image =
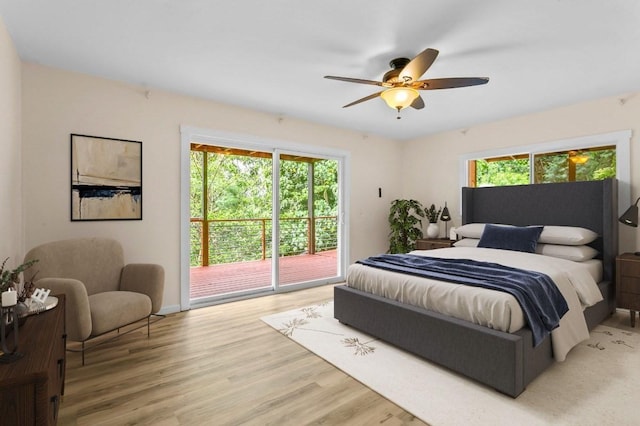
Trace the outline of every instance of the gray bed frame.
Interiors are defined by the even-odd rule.
[[[334,315],[339,321],[482,383],[515,398],[524,390],[527,385],[554,362],[550,338],[546,338],[539,346],[533,347],[531,330],[526,327],[514,333],[502,332],[420,308],[411,306],[342,285],[334,287]],[[617,180],[610,179],[602,181],[558,183],[485,188],[462,188],[462,223],[498,223],[518,225],[560,225],[584,227],[596,231],[600,237],[591,245],[598,249],[603,263],[603,281],[598,284],[605,299],[584,312],[590,330],[615,311],[614,265],[618,247],[617,210]],[[570,354],[566,362],[571,362]]]

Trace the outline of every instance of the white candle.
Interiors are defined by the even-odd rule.
[[[17,303],[17,293],[18,292],[9,290],[2,293],[2,307],[8,307],[15,306]]]

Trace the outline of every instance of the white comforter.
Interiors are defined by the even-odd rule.
[[[388,298],[503,331],[513,332],[523,327],[525,322],[522,311],[516,299],[507,293],[402,274],[353,263],[348,269],[347,284],[352,287]],[[546,274],[555,282],[567,302],[569,310],[560,321],[560,326],[551,332],[554,356],[557,361],[563,361],[570,349],[590,336],[582,310],[602,300],[602,296],[597,285],[587,266],[577,262],[529,253],[482,248],[457,247],[425,251],[414,251],[413,254],[444,258],[461,258],[498,263],[507,266],[536,271]]]

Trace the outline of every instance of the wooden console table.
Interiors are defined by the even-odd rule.
[[[0,423],[8,425],[56,425],[61,398],[64,391],[64,385],[66,361],[65,300],[63,295],[58,297],[58,305],[51,310],[29,316],[19,330],[18,352],[25,356],[9,364],[0,364]],[[11,348],[13,343],[12,334],[8,338]]]

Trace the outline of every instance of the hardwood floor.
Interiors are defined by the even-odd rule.
[[[102,345],[86,353],[86,365],[81,367],[80,354],[68,352],[68,359],[65,392],[58,421],[59,425],[236,425],[301,425],[305,424],[394,425],[425,425],[421,421],[263,323],[259,317],[331,299],[333,295],[333,286],[324,286],[311,289],[209,307],[171,315],[152,326],[150,339],[146,338],[146,329],[138,330]]]

